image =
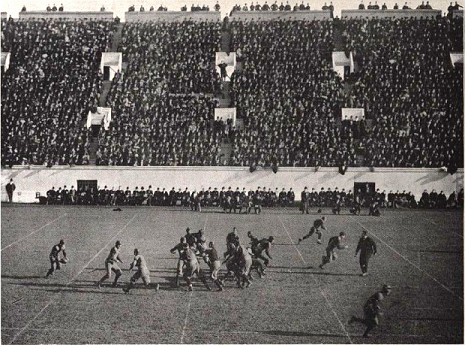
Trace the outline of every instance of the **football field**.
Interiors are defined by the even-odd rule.
[[[382,210],[382,217],[352,216],[344,208],[343,215],[332,215],[325,209],[327,231],[323,231],[323,245],[316,244],[316,234],[297,246],[297,239],[307,233],[314,220],[321,216],[314,208],[310,215],[301,215],[297,209],[264,209],[261,215],[225,214],[214,208],[197,213],[181,208],[123,207],[121,212],[114,212],[111,207],[3,205],[1,212],[1,286],[2,310],[1,339],[3,344],[75,343],[463,343],[463,212],[453,210]],[[209,291],[198,279],[194,280],[194,292],[188,292],[184,280],[178,289],[174,285],[177,257],[169,251],[185,233],[186,226],[194,232],[204,227],[207,241],[213,240],[221,255],[226,249],[225,238],[235,225],[242,243],[246,241],[248,230],[260,238],[272,235],[276,239],[270,253],[273,257],[265,277],[256,277],[248,289],[238,289],[233,281],[227,281],[223,292]],[[364,326],[358,323],[347,324],[352,315],[363,317],[363,304],[370,296],[381,288],[384,283],[392,286],[392,293],[382,301],[383,317],[369,340],[362,337]],[[143,289],[140,283],[126,296],[121,289],[133,275],[127,270],[136,247],[147,260],[153,286]],[[116,240],[122,241],[121,253],[123,273],[117,288],[111,287],[112,278],[99,290],[95,283],[105,274],[104,261]],[[378,253],[370,262],[368,277],[361,277],[358,258],[354,257],[356,245],[363,229],[377,243]],[[337,235],[341,230],[346,232],[349,249],[337,251],[338,259],[321,270],[319,266],[329,237]],[[49,266],[49,254],[53,245],[61,239],[65,239],[69,262],[48,279],[44,278]]]

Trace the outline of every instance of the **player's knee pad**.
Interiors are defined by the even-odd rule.
[[[122,275],[122,271],[120,270],[119,270],[115,271],[115,273],[116,277],[120,277]]]

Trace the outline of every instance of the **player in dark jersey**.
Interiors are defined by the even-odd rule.
[[[190,232],[190,227],[186,228],[186,235],[184,236],[186,240],[187,245],[191,246],[195,244],[196,242],[196,240],[195,235]]]
[[[316,232],[318,236],[317,244],[321,244],[322,243],[321,238],[322,238],[322,234],[320,230],[320,228],[324,230],[326,230],[324,224],[326,220],[326,216],[325,218],[324,216],[319,219],[315,220],[308,234],[303,237],[298,239],[298,244],[311,236]]]
[[[61,264],[66,264],[68,261],[65,249],[65,243],[63,239],[61,239],[59,243],[53,246],[49,256],[51,267],[47,273],[45,277],[46,278],[50,277],[49,276],[54,274],[55,270],[57,270],[61,269]],[[62,252],[63,254],[63,258],[59,259],[59,253]]]
[[[229,256],[227,255],[232,255],[235,251],[239,244],[239,236],[237,235],[237,231],[236,227],[233,227],[233,231],[228,234],[226,238],[226,242],[227,250],[225,254],[224,252],[224,257]]]
[[[270,235],[269,239],[265,238],[259,241],[256,245],[252,245],[252,252],[257,259],[262,259],[266,267],[267,265],[268,267],[269,259],[273,259],[272,258],[269,251],[270,251],[272,242],[274,241],[274,237]],[[268,258],[266,258],[263,254],[264,251]]]
[[[251,231],[248,231],[247,236],[248,236],[250,240],[250,244],[252,248],[253,247],[256,246],[259,242],[258,238],[254,236],[253,236]]]
[[[375,242],[366,234],[368,234],[366,230],[364,230],[356,248],[355,258],[360,250],[360,265],[362,272],[361,276],[366,276],[368,273],[368,262],[372,256],[376,255],[377,251],[377,247]]]
[[[319,266],[322,270],[326,264],[337,259],[337,256],[335,252],[336,249],[342,250],[348,248],[348,246],[342,243],[346,236],[344,232],[340,232],[338,236],[331,237],[328,242],[328,245],[326,249],[326,256],[324,256],[323,255],[322,262]]]
[[[349,325],[355,322],[359,322],[365,325],[366,327],[363,337],[367,338],[370,336],[369,332],[377,326],[378,326],[380,321],[378,316],[382,315],[380,304],[384,297],[390,295],[391,289],[388,285],[384,285],[382,290],[379,292],[377,292],[368,299],[365,304],[363,308],[364,314],[364,319],[353,316],[349,321]]]
[[[177,251],[179,256],[178,258],[177,267],[177,271],[175,281],[176,286],[179,287],[179,278],[183,273],[183,269],[185,264],[181,257],[182,253],[188,246],[184,237],[181,237],[179,243],[169,251],[174,255]]]
[[[218,288],[218,291],[223,291],[223,286],[221,282],[218,277],[219,272],[221,267],[221,261],[218,254],[213,242],[209,242],[209,248],[204,251],[204,256],[205,254],[208,258],[208,262],[210,269],[211,273],[211,277],[213,281]]]

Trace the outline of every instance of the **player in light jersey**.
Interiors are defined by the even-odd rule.
[[[53,246],[49,256],[51,267],[47,273],[45,277],[46,278],[47,278],[51,275],[53,275],[55,270],[57,270],[61,269],[61,264],[63,264],[67,263],[67,256],[65,250],[65,243],[63,239],[61,239],[59,243]],[[63,253],[63,257],[61,260],[59,257],[59,253],[61,252]]]
[[[119,256],[120,246],[121,248],[121,243],[118,239],[115,244],[115,246],[111,248],[109,255],[105,261],[105,265],[107,272],[100,280],[97,284],[98,288],[100,289],[102,283],[107,279],[111,278],[111,271],[115,272],[115,279],[112,285],[115,288],[117,284],[117,281],[122,274],[122,272],[117,263],[123,263]]]
[[[193,246],[185,249],[185,250],[182,254],[183,259],[186,265],[183,276],[188,286],[188,291],[193,291],[192,279],[194,275],[197,275],[207,288],[209,290],[211,290],[200,267],[198,260],[195,253],[195,247]]]
[[[134,249],[134,257],[133,261],[130,265],[130,271],[135,267],[137,268],[137,272],[131,277],[129,285],[125,288],[123,288],[124,293],[129,293],[131,288],[133,287],[136,281],[141,277],[146,288],[150,283],[150,272],[147,266],[145,258],[141,255],[139,253],[138,249]]]

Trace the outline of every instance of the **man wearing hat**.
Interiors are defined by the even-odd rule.
[[[119,256],[121,244],[119,240],[115,242],[115,246],[111,248],[110,252],[105,262],[105,266],[107,271],[105,275],[97,283],[98,288],[100,289],[102,283],[111,277],[112,270],[115,274],[115,279],[112,285],[115,288],[117,284],[117,281],[122,274],[122,271],[116,263],[123,263]]]
[[[364,230],[359,241],[356,249],[355,258],[360,250],[360,258],[359,256],[361,270],[362,270],[361,276],[366,276],[368,273],[368,263],[371,257],[377,253],[377,247],[375,242],[368,236],[368,231]]]

